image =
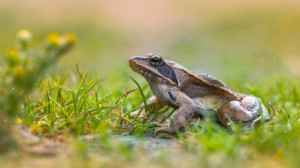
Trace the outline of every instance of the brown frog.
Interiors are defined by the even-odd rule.
[[[129,60],[129,64],[132,70],[142,75],[146,79],[150,86],[154,96],[147,100],[147,104],[154,103],[160,103],[172,107],[177,108],[173,115],[170,123],[165,125],[156,123],[154,124],[160,127],[155,130],[155,135],[159,132],[163,132],[172,134],[176,133],[175,127],[179,130],[183,130],[184,128],[196,114],[205,117],[209,115],[217,115],[217,119],[225,128],[229,125],[227,117],[234,121],[241,121],[245,123],[250,123],[252,126],[259,122],[263,116],[264,119],[269,120],[270,118],[267,110],[259,98],[253,96],[236,93],[232,91],[222,82],[216,78],[208,75],[196,74],[180,65],[179,64],[165,59],[159,54],[148,54],[144,57],[140,56],[133,57]],[[136,111],[131,115],[137,115]],[[262,112],[260,116],[260,108]]]

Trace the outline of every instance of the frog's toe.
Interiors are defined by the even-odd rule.
[[[138,110],[135,111],[130,113],[131,118],[132,117],[136,117],[138,115],[139,118],[143,118],[145,116],[145,112],[143,109],[141,112]]]
[[[157,127],[160,127],[156,129],[154,133],[155,137],[159,132],[166,132],[164,133],[174,134],[176,133],[175,129],[171,126],[169,125],[171,124],[163,124],[156,122],[151,122],[151,124]]]
[[[266,122],[270,121],[270,118],[266,118],[263,116],[261,116],[257,118],[252,121],[251,126],[252,128],[256,128],[262,121],[263,119],[265,123]]]
[[[251,127],[254,128],[258,126],[261,121],[261,117],[257,117],[259,118],[254,119],[251,124]]]
[[[168,124],[163,124],[156,122],[151,122],[151,124],[157,127],[167,127],[171,125]]]
[[[175,134],[176,132],[174,128],[169,126],[165,127],[162,127],[158,128],[155,130],[154,134],[156,137],[158,133],[161,132],[171,134]]]

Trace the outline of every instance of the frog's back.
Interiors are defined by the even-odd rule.
[[[237,98],[236,94],[229,89],[225,84],[216,78],[208,75],[196,74],[178,64],[174,66],[175,71],[178,81],[178,85],[179,89],[192,98],[203,97],[214,97],[218,99],[232,100],[236,100]]]
[[[205,81],[207,83],[211,85],[216,87],[221,88],[228,90],[230,90],[225,84],[218,79],[214,77],[209,75],[197,74],[196,76],[201,79]]]

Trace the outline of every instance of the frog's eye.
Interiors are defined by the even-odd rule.
[[[157,55],[154,55],[149,58],[149,63],[153,66],[160,66],[163,62],[163,60],[161,56]]]

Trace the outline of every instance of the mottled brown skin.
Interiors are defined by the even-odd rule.
[[[266,109],[259,99],[253,96],[234,93],[223,83],[219,80],[211,76],[205,75],[197,75],[177,63],[163,59],[159,54],[148,54],[144,57],[133,57],[129,60],[129,64],[132,70],[142,75],[146,79],[150,86],[152,91],[155,96],[149,99],[146,103],[161,103],[177,109],[172,117],[171,123],[166,125],[155,123],[153,123],[161,128],[156,129],[155,134],[162,132],[173,134],[176,132],[175,127],[179,130],[183,130],[195,114],[199,114],[204,117],[212,114],[216,114],[218,119],[223,126],[227,128],[228,124],[227,117],[235,121],[251,122],[253,124],[257,123],[261,118],[259,115],[259,106],[262,109],[264,118],[269,119],[268,111]],[[130,115],[137,115],[136,111]],[[146,112],[144,109],[142,113]]]

